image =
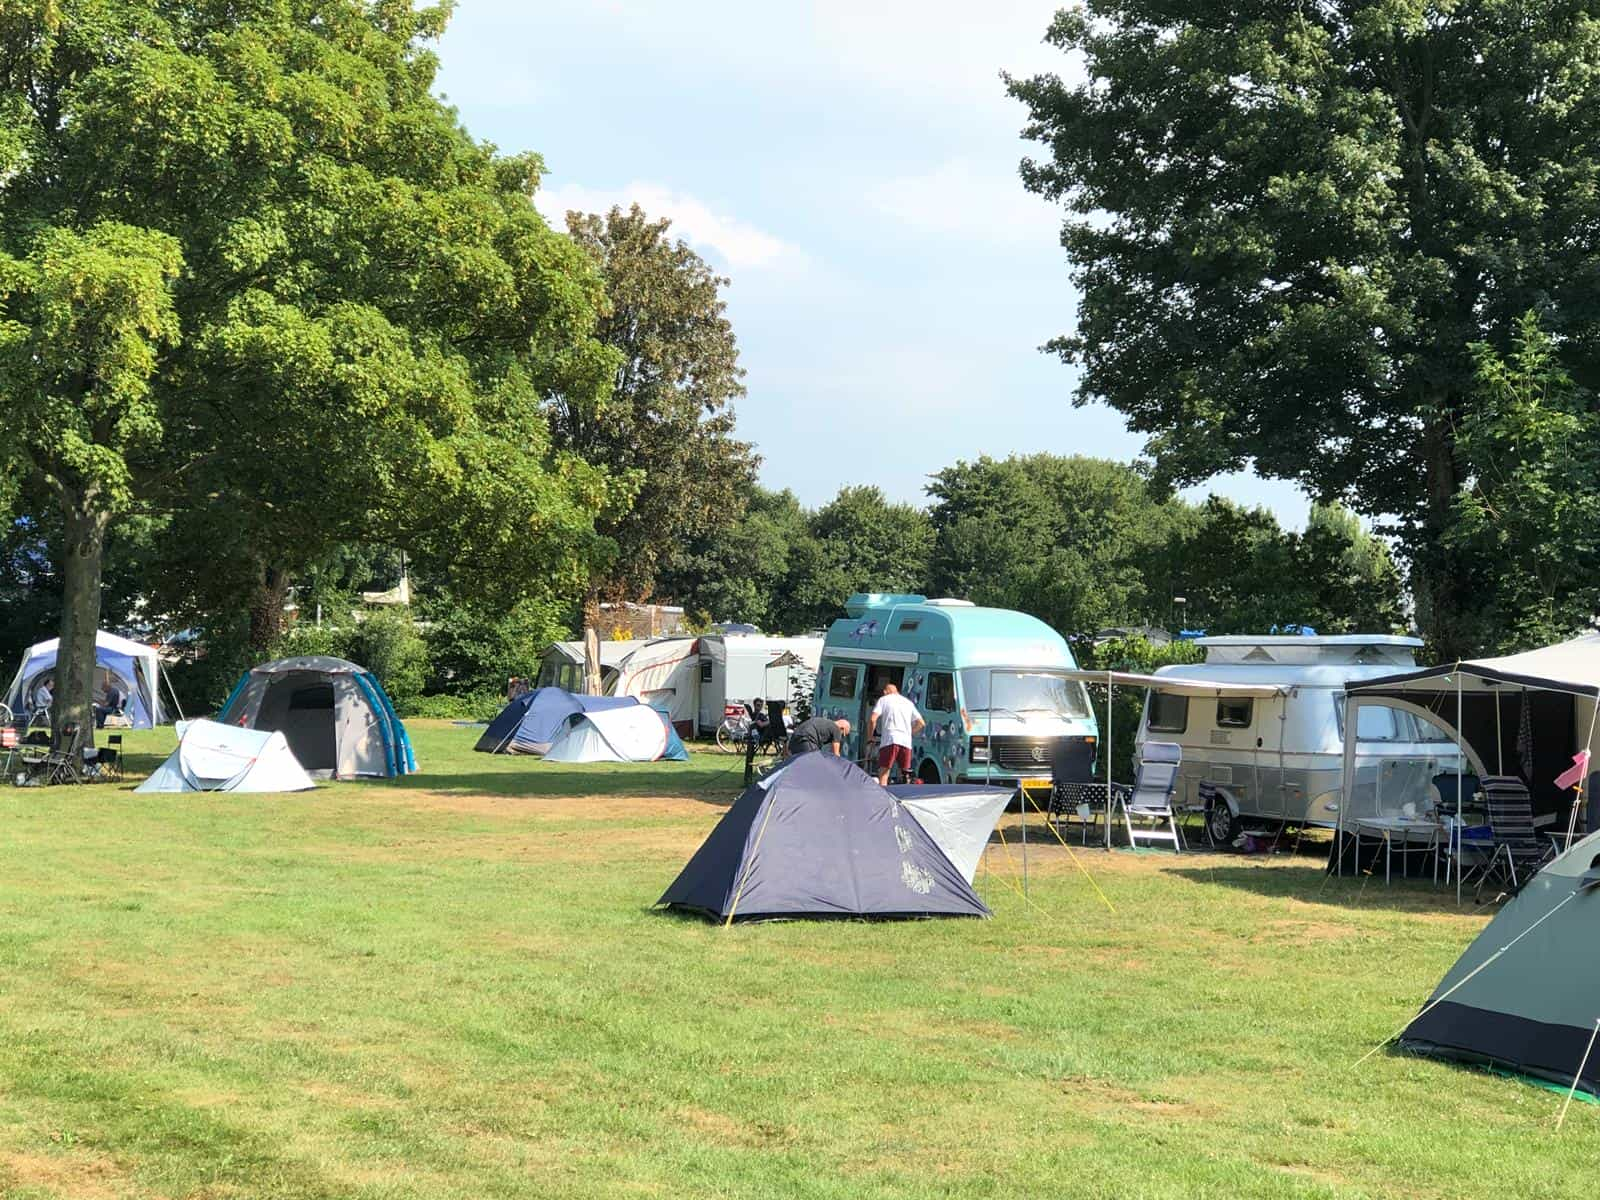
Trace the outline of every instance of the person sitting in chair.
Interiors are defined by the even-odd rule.
[[[96,728],[104,728],[108,716],[121,715],[125,701],[119,689],[114,682],[108,683],[100,704],[93,706]]]

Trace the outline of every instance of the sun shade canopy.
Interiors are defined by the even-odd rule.
[[[1286,686],[1266,684],[1248,684],[1118,671],[1102,671],[1079,669],[1059,670],[1051,669],[1049,673],[1085,683],[1109,684],[1115,686],[1144,688],[1167,694],[1195,697],[1218,697],[1263,698],[1286,695],[1291,689]]]
[[[1595,697],[1600,697],[1600,634],[1591,634],[1577,639],[1516,654],[1463,661],[1399,674],[1383,676],[1349,685],[1347,694],[1392,696],[1420,692],[1487,691],[1509,686]]]

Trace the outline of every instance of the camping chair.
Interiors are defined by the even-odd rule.
[[[1479,895],[1487,882],[1504,883],[1514,896],[1555,853],[1553,846],[1538,837],[1534,829],[1530,794],[1526,785],[1516,776],[1486,776],[1479,782],[1487,810],[1492,840],[1491,856],[1478,882]]]
[[[121,734],[107,735],[106,745],[93,749],[86,747],[83,752],[85,774],[95,780],[114,781],[123,779],[122,750],[123,738]]]
[[[1095,747],[1092,742],[1077,738],[1057,740],[1051,763],[1052,781],[1046,816],[1054,825],[1059,836],[1061,826],[1076,815],[1081,825],[1083,844],[1087,844],[1088,834],[1104,810],[1104,788],[1094,778]]]
[[[1175,853],[1185,848],[1173,805],[1181,757],[1181,746],[1168,742],[1145,742],[1141,750],[1137,774],[1132,789],[1120,789],[1117,798],[1121,806],[1130,847],[1136,847],[1140,841],[1170,842]]]
[[[788,727],[786,716],[786,701],[775,701],[767,703],[767,723],[760,731],[758,752],[782,754],[787,747]]]

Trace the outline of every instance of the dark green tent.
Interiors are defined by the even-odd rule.
[[[1600,835],[1594,833],[1542,869],[1488,925],[1439,984],[1428,1003],[1402,1034],[1400,1046],[1416,1053],[1491,1066],[1569,1087],[1583,1065],[1577,1088],[1600,1096],[1600,1046],[1588,1052],[1600,1017]]]

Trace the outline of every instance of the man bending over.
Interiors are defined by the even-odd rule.
[[[849,735],[851,726],[849,721],[842,719],[834,720],[822,717],[812,717],[796,726],[788,738],[788,754],[792,756],[831,746],[834,756],[840,756],[843,739]]]

